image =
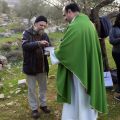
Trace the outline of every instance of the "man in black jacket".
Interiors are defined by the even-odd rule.
[[[36,80],[38,83],[39,91],[40,105],[40,109],[46,113],[50,113],[50,111],[47,107],[46,100],[46,91],[47,87],[46,83],[48,71],[49,71],[49,67],[47,59],[47,55],[44,54],[44,47],[50,46],[50,43],[49,38],[45,32],[44,34],[44,30],[47,25],[47,18],[43,16],[38,16],[35,21],[33,26],[32,27],[28,29],[23,32],[22,44],[23,52],[23,71],[26,75],[27,76],[28,88],[28,101],[30,105],[32,112],[32,117],[34,118],[38,118],[40,115],[38,110],[39,106],[36,97]]]

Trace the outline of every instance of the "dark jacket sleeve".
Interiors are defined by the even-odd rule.
[[[22,42],[22,46],[23,50],[33,51],[34,50],[40,47],[38,43],[38,41],[31,41],[31,37],[29,33],[26,31],[24,31],[23,34]]]
[[[120,38],[116,37],[116,32],[119,32],[114,28],[112,28],[109,35],[110,42],[112,45],[116,45],[120,44]]]

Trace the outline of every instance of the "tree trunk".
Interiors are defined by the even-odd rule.
[[[99,10],[103,7],[113,2],[115,0],[103,0],[103,1],[96,6],[96,7],[91,10],[91,13],[90,18],[95,25],[97,30],[100,42],[102,54],[103,59],[104,71],[108,71],[110,68],[109,67],[107,55],[105,43],[105,38],[100,38],[101,30],[101,28],[99,16]]]

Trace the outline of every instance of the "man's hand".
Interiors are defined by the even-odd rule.
[[[38,44],[41,46],[45,47],[49,46],[49,43],[45,40],[41,40],[43,41],[38,41]]]

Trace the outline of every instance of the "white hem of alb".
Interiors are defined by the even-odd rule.
[[[86,95],[85,89],[80,82],[80,80],[73,74],[72,84],[71,89],[72,87],[71,92],[71,104],[65,103],[63,104],[62,119],[60,120],[97,120],[98,114],[99,113],[95,110],[91,108],[90,103],[90,97],[87,93]]]

